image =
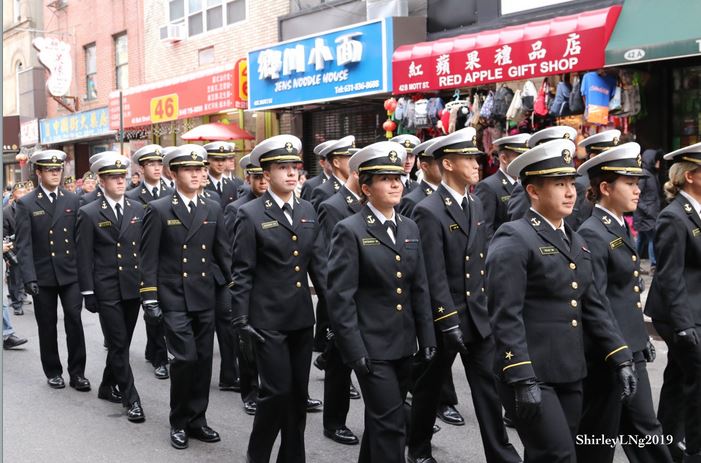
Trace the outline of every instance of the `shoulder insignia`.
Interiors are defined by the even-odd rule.
[[[125,204],[128,206],[131,206],[130,202],[127,200],[125,200]]]
[[[106,202],[106,201],[103,200],[101,207],[103,210],[108,208],[108,206]]]
[[[340,184],[339,186],[338,182],[334,181],[334,182],[333,186],[335,191],[338,191],[340,188]]]
[[[59,190],[59,196],[64,196],[64,193],[63,192]]]
[[[172,204],[177,205],[179,202],[177,195],[174,194],[172,200]]]
[[[101,197],[102,195],[102,193],[98,191],[97,193],[97,197]]]
[[[601,219],[604,224],[609,225],[611,224],[611,219],[607,216],[603,216]]]
[[[452,204],[452,199],[449,197],[445,197],[444,200],[445,205],[447,206],[451,206]]]
[[[505,187],[508,183],[508,181],[506,179],[502,178],[501,182]]]
[[[507,360],[511,360],[514,356],[512,352],[511,351],[507,351],[505,354],[505,359]]]
[[[438,313],[443,313],[445,311],[444,307],[440,306],[442,307],[438,307],[437,310]]]
[[[541,225],[541,221],[537,218],[536,217],[532,217],[530,221],[533,226],[537,227]]]
[[[142,194],[146,194],[147,192],[145,188],[142,188],[141,192]]]
[[[690,204],[689,203],[685,203],[683,207],[685,211],[689,214],[692,212],[692,208]]]
[[[346,201],[348,204],[352,204],[353,203],[353,199],[352,196],[348,195],[347,197],[346,195]]]
[[[271,208],[272,206],[272,201],[268,199],[268,200],[265,201],[265,207],[267,208]]]
[[[366,219],[367,223],[371,225],[373,225],[376,221],[373,215],[368,215]]]
[[[433,193],[433,189],[429,187],[428,186],[425,190],[425,194],[428,196],[429,196]]]
[[[42,192],[38,192],[37,197],[38,199],[42,199],[44,197]]]

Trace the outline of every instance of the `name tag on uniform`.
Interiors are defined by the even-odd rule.
[[[261,226],[263,230],[278,227],[279,225],[278,221],[274,220],[275,221],[272,221],[261,223]]]
[[[622,238],[618,237],[620,238],[615,239],[609,243],[609,246],[612,248],[610,249],[615,249],[623,245],[623,241]]]
[[[451,224],[449,227],[450,231],[456,231],[460,229],[460,226],[457,224]]]
[[[40,216],[45,215],[45,211],[43,210],[37,210],[39,211],[35,211],[31,214],[34,216]]]
[[[314,219],[308,219],[302,218],[301,220],[300,218],[300,223],[312,223],[312,224],[316,222]]]
[[[374,238],[363,238],[362,241],[362,245],[365,246],[379,245],[380,244],[379,240],[378,240]]]
[[[505,195],[500,197],[501,202],[508,202],[511,196],[512,195]]]
[[[700,235],[701,235],[701,229],[697,228],[696,228],[692,230],[692,234],[695,238],[696,237]]]
[[[178,219],[171,219],[167,221],[167,225],[169,226],[173,226],[182,225],[182,222]]]
[[[111,221],[103,221],[98,223],[98,227],[101,228],[109,227],[112,225]]]
[[[543,247],[539,247],[539,252],[540,250],[541,255],[550,255],[559,254],[559,250],[556,247],[552,246],[547,246]]]

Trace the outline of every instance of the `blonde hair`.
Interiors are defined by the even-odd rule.
[[[693,162],[682,161],[673,164],[669,171],[669,180],[664,185],[664,189],[665,195],[668,201],[673,201],[686,184],[685,173],[693,171],[701,167],[701,166]]]

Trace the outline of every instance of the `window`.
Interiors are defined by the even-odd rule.
[[[571,1],[573,0],[533,0],[526,2],[522,0],[501,0],[501,14],[503,15],[541,8]]]
[[[84,47],[85,57],[86,79],[86,100],[93,100],[97,98],[96,77],[96,44],[92,43]]]
[[[116,89],[125,89],[129,87],[128,70],[128,41],[126,32],[114,37],[116,81]]]
[[[20,78],[19,74],[23,71],[23,62],[20,60],[15,63],[15,74],[16,96],[16,104],[17,114],[21,114],[20,110],[21,94]]]
[[[214,30],[242,21],[246,19],[246,0],[169,0],[169,22],[172,24],[178,24],[187,23],[188,36],[194,36],[205,32]]]
[[[21,22],[22,18],[21,13],[21,0],[13,0],[13,14],[14,18],[13,18],[15,22]]]
[[[200,49],[198,52],[198,62],[199,66],[203,66],[213,64],[215,60],[214,49],[215,47],[211,46],[206,48]]]

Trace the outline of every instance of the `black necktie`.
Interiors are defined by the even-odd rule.
[[[49,196],[50,196],[52,204],[56,202],[57,196],[55,192],[51,192]]]
[[[469,203],[468,205],[467,197],[463,197],[463,199],[461,203],[461,206],[468,222],[469,224],[470,218],[470,212]]]
[[[291,206],[289,203],[285,203],[282,207],[283,212],[286,212],[288,215],[288,219],[292,224],[293,211]]]
[[[219,195],[222,195],[222,181],[218,181],[220,182],[217,182],[216,189]]]
[[[122,208],[120,204],[118,202],[115,206],[116,212],[117,223],[121,225],[123,215],[122,212]]]
[[[570,251],[570,241],[565,231],[566,230],[560,229],[558,231],[564,243],[567,250]]]
[[[195,201],[190,201],[189,205],[190,213],[193,217],[194,216],[196,209],[196,205]]]
[[[153,187],[152,191],[152,195],[154,198],[158,198],[158,189],[157,187]]]
[[[397,227],[395,223],[391,220],[387,220],[385,223],[387,230],[388,235],[389,235],[393,242],[396,242],[397,231]]]

